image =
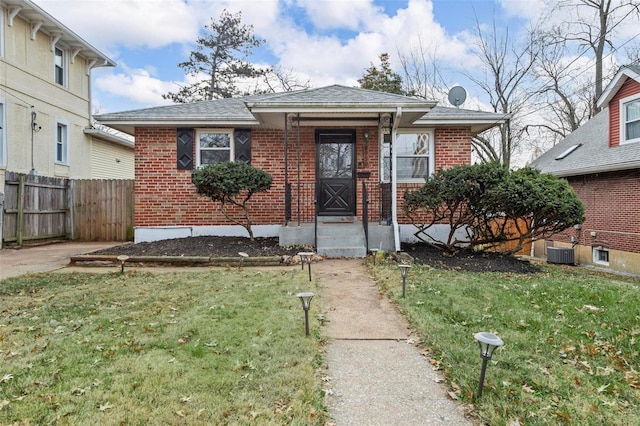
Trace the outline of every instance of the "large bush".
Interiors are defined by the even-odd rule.
[[[264,192],[270,189],[272,184],[272,177],[265,171],[241,162],[225,162],[207,165],[192,172],[192,180],[198,194],[208,197],[215,202],[221,203],[221,211],[228,220],[243,227],[248,231],[250,239],[253,240],[252,223],[248,202],[254,193]],[[241,211],[239,215],[231,213],[228,209],[228,205],[240,207]]]
[[[511,172],[499,164],[487,164],[458,166],[437,172],[427,180],[424,186],[414,191],[405,193],[405,212],[417,229],[415,237],[449,251],[454,251],[466,243],[477,248],[491,248],[516,252],[531,238],[545,238],[584,221],[584,206],[568,183],[564,180],[531,168],[525,168]],[[446,240],[435,240],[427,235],[427,230],[437,224],[446,224],[451,227]],[[504,242],[517,241],[516,245],[506,250]],[[463,240],[455,238],[464,229],[467,238]]]

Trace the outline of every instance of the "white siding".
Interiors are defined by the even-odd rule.
[[[115,144],[102,141],[94,137],[92,138],[91,161],[91,178],[96,179],[134,179],[134,161],[133,148],[129,148]]]

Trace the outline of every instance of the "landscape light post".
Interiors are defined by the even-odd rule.
[[[371,251],[373,258],[373,264],[375,267],[376,263],[377,254],[379,250],[379,249],[371,249]]]
[[[405,298],[406,296],[406,278],[408,274],[408,270],[412,267],[410,265],[406,264],[401,264],[397,266],[400,268],[402,279],[402,297]]]
[[[311,264],[312,256],[316,253],[312,252],[299,252],[298,255],[300,259],[301,263],[301,269],[304,270],[304,264],[306,263],[308,264],[309,276],[309,281],[312,281],[311,274]]]
[[[249,257],[249,255],[245,252],[238,252],[238,254],[240,257],[239,270],[242,270],[243,264],[245,259]]]
[[[129,256],[125,255],[119,255],[118,257],[117,255],[117,260],[120,262],[121,266],[121,273],[124,273],[124,267],[126,262],[129,258]]]
[[[496,348],[501,346],[505,343],[497,336],[488,332],[480,332],[473,335],[478,342],[480,347],[480,355],[482,359],[482,365],[477,394],[478,399],[482,394],[487,363],[491,358],[493,353]]]
[[[305,332],[308,337],[309,335],[309,323],[308,314],[310,307],[311,300],[314,296],[314,293],[310,292],[303,292],[296,295],[301,300],[303,308],[305,315]]]

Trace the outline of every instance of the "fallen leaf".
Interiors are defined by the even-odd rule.
[[[184,396],[180,398],[180,401],[184,403],[189,402],[190,402],[190,401],[192,397],[190,396]]]
[[[102,404],[99,406],[99,410],[104,412],[105,411],[113,408],[114,406],[112,404],[108,403],[104,404]]]
[[[450,391],[446,393],[448,394],[447,395],[453,400],[458,400],[458,397],[455,392]]]
[[[4,382],[8,382],[9,380],[13,379],[14,376],[11,374],[5,374],[0,381]]]
[[[610,385],[609,382],[608,384],[600,386],[597,391],[599,392],[597,393],[601,393],[605,391]]]
[[[186,417],[186,415],[183,411],[179,410],[180,411],[176,411],[175,414],[182,418]]]
[[[525,384],[523,385],[522,386],[522,390],[528,393],[535,393],[535,391],[529,386]]]

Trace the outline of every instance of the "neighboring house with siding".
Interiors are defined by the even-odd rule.
[[[0,0],[0,195],[4,190],[5,171],[69,178],[133,178],[133,142],[94,128],[91,121],[91,73],[93,68],[115,66],[114,62],[30,0]],[[100,19],[95,16],[86,19]]]
[[[173,105],[95,116],[100,123],[135,136],[135,238],[136,242],[199,235],[247,235],[244,229],[227,221],[212,201],[196,194],[190,172],[196,167],[220,161],[245,161],[268,172],[274,179],[272,188],[266,193],[255,194],[250,204],[256,236],[279,236],[281,245],[313,244],[321,254],[363,257],[367,248],[400,250],[400,240],[410,239],[415,229],[402,214],[403,192],[424,184],[424,179],[438,169],[471,162],[471,136],[506,121],[507,115],[436,106],[434,101],[335,85],[315,89]],[[434,232],[449,232],[446,224]]]
[[[531,164],[542,171],[566,178],[585,205],[586,220],[582,225],[544,241],[539,241],[535,246],[535,256],[545,257],[547,247],[570,247],[575,244],[574,254],[577,264],[599,266],[634,274],[640,274],[640,66],[627,66],[620,69],[609,84],[598,101],[601,112],[584,124]]]

